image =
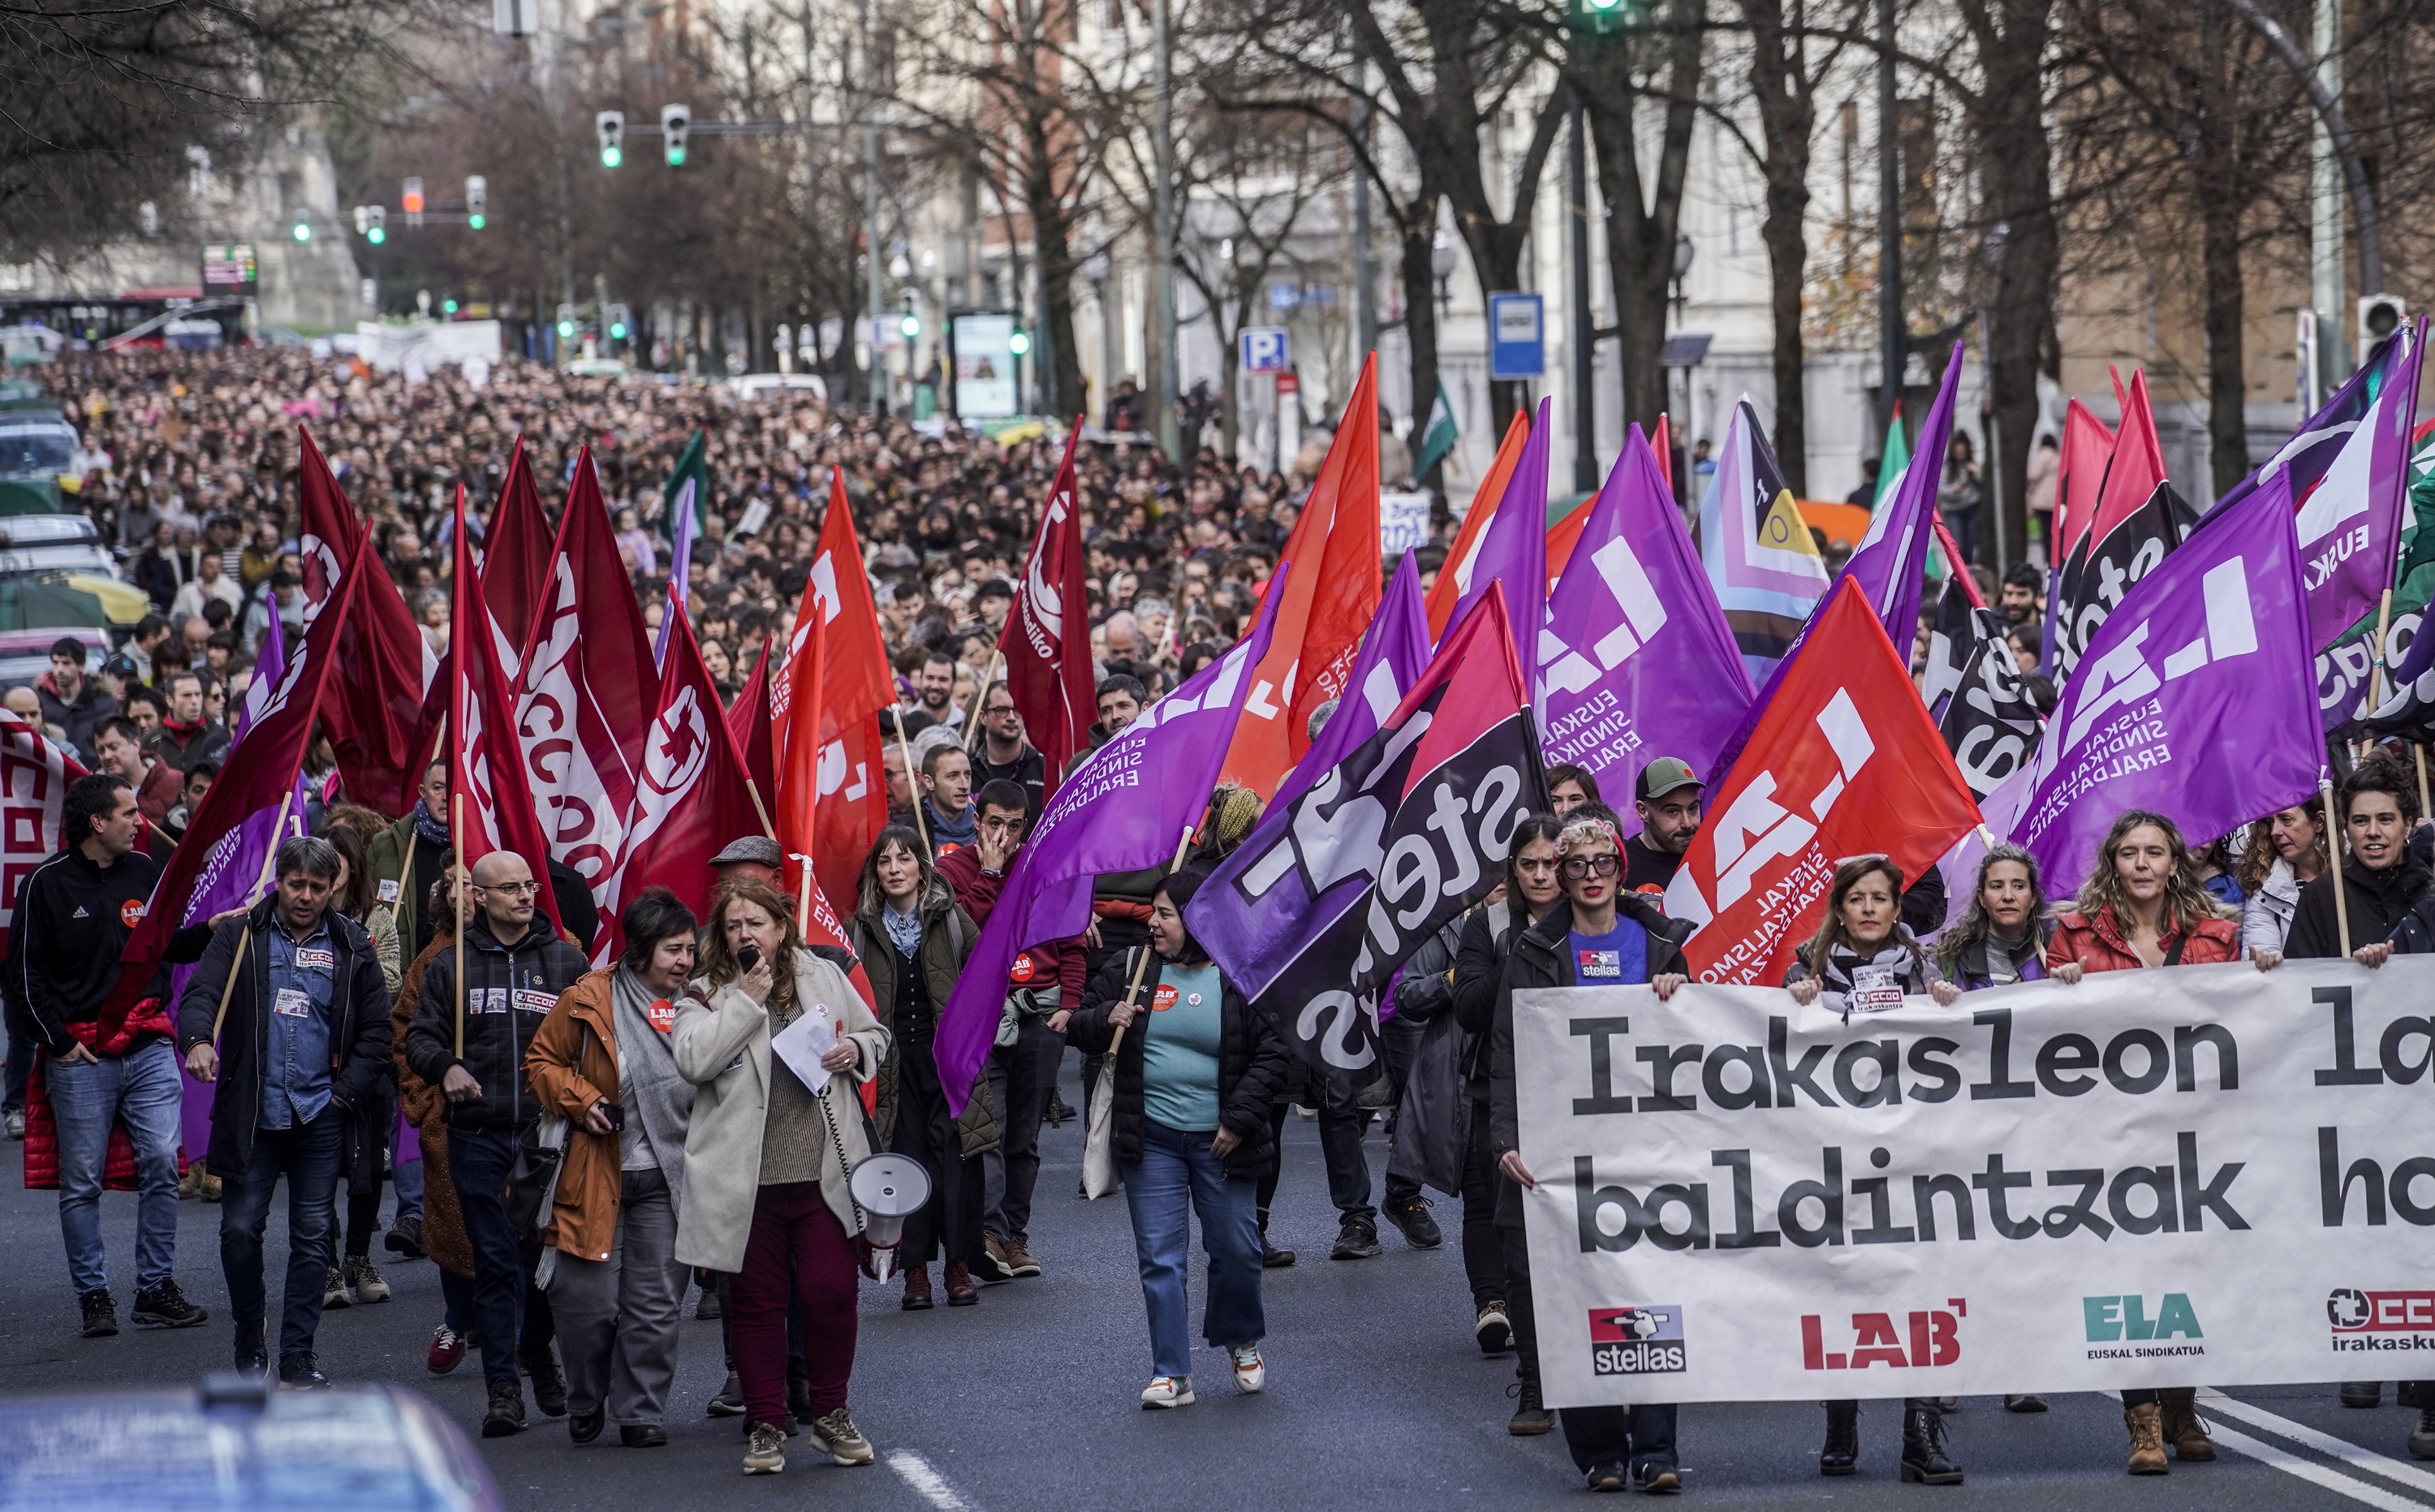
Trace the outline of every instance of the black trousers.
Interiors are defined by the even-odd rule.
[[[906,1269],[925,1264],[941,1252],[946,1260],[972,1263],[983,1254],[984,1176],[979,1158],[962,1156],[960,1138],[939,1078],[930,1041],[925,1036],[917,1041],[910,1038],[898,1048],[897,1106],[889,1149],[921,1161],[934,1183],[929,1203],[906,1222],[899,1262]]]
[[[1635,1469],[1645,1464],[1677,1465],[1675,1435],[1677,1407],[1673,1404],[1640,1404],[1629,1408],[1611,1406],[1562,1409],[1558,1416],[1570,1455],[1582,1472],[1604,1464],[1628,1463]],[[1518,1227],[1497,1227],[1505,1266],[1507,1313],[1515,1339],[1518,1380],[1535,1385],[1541,1378],[1525,1230]]]
[[[1494,1221],[1497,1173],[1488,1139],[1489,1105],[1475,1099],[1466,1148],[1461,1194],[1462,1210],[1461,1244],[1464,1264],[1475,1310],[1493,1302],[1506,1301],[1508,1286],[1507,1270],[1502,1245]]]

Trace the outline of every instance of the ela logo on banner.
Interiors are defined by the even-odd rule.
[[[2146,1298],[2138,1294],[2082,1297],[2086,1340],[2092,1346],[2115,1346],[2088,1349],[2090,1359],[2137,1359],[2206,1353],[2202,1343],[2165,1343],[2169,1340],[2196,1341],[2203,1337],[2200,1323],[2186,1294],[2164,1293],[2152,1317],[2148,1314]]]

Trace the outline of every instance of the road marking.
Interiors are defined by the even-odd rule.
[[[2200,1400],[2212,1410],[2239,1418],[2258,1428],[2343,1460],[2357,1468],[2425,1492],[2435,1493],[2435,1475],[2410,1463],[2376,1453],[2352,1442],[2290,1420],[2211,1388],[2201,1388]]]
[[[917,1452],[907,1450],[891,1451],[886,1457],[889,1465],[939,1512],[976,1512],[972,1503],[962,1497]]]
[[[2423,1512],[2426,1504],[2344,1474],[2337,1470],[2218,1424],[2212,1434],[2217,1443],[2273,1468],[2353,1500],[2392,1512]]]

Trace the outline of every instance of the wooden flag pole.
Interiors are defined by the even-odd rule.
[[[909,739],[906,733],[901,705],[890,705],[912,799],[912,811],[925,853],[932,850],[923,814],[923,796],[911,756]]]
[[[216,1009],[211,1041],[216,1051],[235,984],[240,974],[247,951],[250,947],[250,919],[241,930],[235,952]],[[293,800],[294,787],[293,782],[283,799],[280,815],[271,834],[272,843],[266,854],[261,871],[253,889],[248,896],[248,910],[269,884],[279,846],[279,833],[287,827],[289,808]]]
[[[981,710],[986,706],[987,695],[1003,662],[1003,649],[993,648],[985,674],[978,684],[973,706],[967,713],[964,734],[964,748],[968,754],[976,749]]]
[[[2370,696],[2368,706],[2371,713],[2381,704],[2386,653],[2386,638],[2390,624],[2392,596],[2392,590],[2389,586],[2382,591],[2372,663]]]
[[[773,840],[777,838],[769,813],[757,788],[757,782],[748,774],[744,779],[766,834]]]
[[[2333,881],[2340,953],[2345,958],[2351,954],[2352,947],[2341,870],[2342,851],[2341,824],[2337,815],[2335,795],[2329,777],[2321,774],[2321,795],[2331,831],[2327,858],[2327,868]]]
[[[471,868],[465,860],[464,833],[462,827],[462,793],[451,793],[451,837],[457,849],[461,878],[454,890],[454,909],[456,919],[454,949],[455,971],[455,1056],[460,1063],[464,1057],[466,993],[464,956],[467,921],[466,908]]]
[[[1129,1007],[1134,1004],[1152,952],[1145,945],[1135,965],[1125,1001]],[[1187,824],[1184,828],[1176,851],[1167,869],[1170,874],[1181,866],[1192,843],[1193,826]],[[1114,1059],[1121,1044],[1125,1030],[1120,1025],[1112,1036],[1107,1061],[1102,1067],[1101,1075],[1114,1075]]]
[[[2425,744],[2413,743],[2412,747],[2422,818],[2435,817],[2435,807],[2430,807],[2428,766]]]

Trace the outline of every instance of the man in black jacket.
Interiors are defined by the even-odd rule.
[[[14,912],[9,997],[30,1021],[44,1056],[38,1071],[56,1123],[60,1212],[73,1282],[79,1296],[84,1337],[112,1336],[119,1331],[107,1281],[99,1210],[112,1124],[123,1122],[132,1141],[139,1179],[134,1322],[170,1327],[195,1327],[209,1315],[183,1298],[172,1276],[178,1218],[178,1153],[182,1091],[166,1007],[169,962],[194,961],[209,942],[211,925],[179,930],[140,1000],[107,1036],[103,1032],[103,1008],[121,974],[120,954],[144,916],[161,871],[137,846],[144,825],[131,787],[116,774],[94,774],[71,782],[62,800],[63,849],[26,876]]]
[[[2341,860],[2342,911],[2348,921],[2348,944],[2353,952],[2387,940],[2429,887],[2430,870],[2408,844],[2417,807],[2414,780],[2399,762],[2378,755],[2361,762],[2342,782],[2337,800],[2348,854]],[[2335,880],[2329,873],[2308,882],[2301,891],[2282,955],[2292,959],[2330,958],[2344,954],[2341,920],[2337,919]]]
[[[220,926],[179,1004],[179,1039],[189,1074],[215,1086],[207,1165],[225,1181],[219,1246],[234,1320],[236,1366],[250,1374],[268,1367],[263,1239],[274,1189],[283,1175],[288,1181],[288,1252],[279,1353],[279,1383],[291,1388],[326,1385],[313,1351],[333,1250],[335,1197],[345,1118],[352,1109],[381,1103],[382,1084],[392,1079],[389,996],[371,942],[360,925],[328,906],[342,866],[338,851],[323,838],[297,837],[282,845],[274,860],[275,891],[244,917]]]
[[[533,1035],[561,991],[585,972],[584,957],[535,921],[536,884],[523,857],[496,850],[474,864],[469,891],[480,912],[470,919],[463,936],[463,990],[459,992],[457,951],[438,953],[427,966],[406,1043],[406,1062],[420,1078],[440,1089],[448,1103],[448,1159],[474,1258],[476,1328],[484,1341],[483,1361],[489,1398],[483,1435],[505,1436],[523,1431],[526,1419],[516,1355],[503,1341],[521,1338],[521,1309],[525,1302],[524,1235],[513,1231],[502,1194],[516,1160],[520,1132],[543,1111],[525,1085],[522,1064]],[[544,1346],[527,1364],[534,1374],[536,1400],[553,1417],[565,1411],[563,1381]]]

